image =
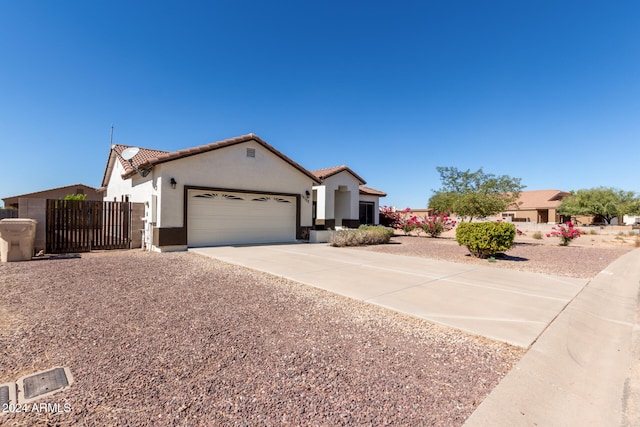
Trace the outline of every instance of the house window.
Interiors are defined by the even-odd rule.
[[[250,157],[255,158],[255,148],[247,148],[246,151],[246,157]]]
[[[375,206],[374,202],[360,202],[359,207],[359,219],[361,224],[374,224],[374,208]]]

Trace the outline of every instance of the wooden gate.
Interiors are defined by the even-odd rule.
[[[69,200],[56,200],[48,199],[46,213],[46,253],[55,253],[86,252],[93,250],[112,249],[125,249],[130,247],[131,229],[131,207],[129,202],[112,202]]]

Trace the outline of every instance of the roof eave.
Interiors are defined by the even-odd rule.
[[[114,149],[112,145],[107,161],[107,164],[106,164],[104,173],[103,178],[101,183],[101,187],[107,187],[109,183],[110,177],[113,169],[117,154],[116,154]]]
[[[387,195],[387,193],[381,192],[371,192],[363,190],[361,190],[360,189],[359,194],[363,195],[367,195],[379,197],[386,197]]]
[[[321,181],[309,171],[276,149],[253,133],[200,146],[168,153],[146,161],[140,164],[138,168],[142,170],[150,170],[156,165],[169,162],[231,146],[243,143],[250,141],[254,141],[263,146],[277,156],[310,178],[316,183],[321,183]],[[122,176],[128,178],[134,175],[136,171],[130,171]]]
[[[366,181],[347,166],[345,165],[344,165],[337,168],[333,171],[325,175],[321,175],[317,178],[321,180],[321,182],[328,178],[343,172],[347,172],[351,174],[352,176],[358,180],[360,185],[362,185],[366,184]]]

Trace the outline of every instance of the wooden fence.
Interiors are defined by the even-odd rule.
[[[55,200],[49,199],[47,203],[46,212],[46,253],[55,253],[86,252],[93,250],[110,249],[125,249],[130,247],[131,235],[131,204],[127,202],[112,202],[69,200]]]

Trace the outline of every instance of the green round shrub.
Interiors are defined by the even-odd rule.
[[[480,258],[487,258],[500,252],[504,252],[512,247],[514,243],[516,232],[516,228],[513,224],[505,222],[487,222],[469,223],[463,222],[458,224],[456,231],[456,239],[460,246],[466,246],[471,254]]]

